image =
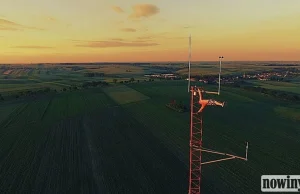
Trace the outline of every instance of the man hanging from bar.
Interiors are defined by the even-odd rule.
[[[201,94],[205,91],[204,90],[200,90],[198,87],[199,101],[199,105],[200,103],[201,107],[197,113],[198,113],[202,112],[204,108],[208,105],[209,106],[219,106],[224,107],[225,103],[225,102],[222,103],[212,99],[207,99],[209,100],[203,99],[203,95]]]

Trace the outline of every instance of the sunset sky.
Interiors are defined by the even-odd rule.
[[[198,61],[217,60],[219,55],[224,55],[226,60],[278,60],[282,61],[293,60],[300,61],[300,0],[176,0],[153,0],[149,1],[125,0],[1,0],[0,7],[0,63],[68,62],[151,61],[186,61],[188,57],[188,35],[192,34],[192,60]]]

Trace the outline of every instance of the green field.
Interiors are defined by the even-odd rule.
[[[278,90],[288,92],[297,93],[295,94],[300,94],[300,90],[299,83],[295,82],[287,82],[269,81],[263,81],[253,80],[248,82],[253,83],[258,86],[269,89]]]
[[[105,88],[104,91],[110,97],[119,104],[125,104],[140,101],[149,99],[150,98],[137,91],[125,85],[117,85],[119,86]]]
[[[277,106],[279,107],[275,107],[274,110],[278,115],[284,118],[290,119],[296,121],[300,121],[300,109],[298,108],[285,107]]]
[[[172,100],[181,101],[188,107],[190,98],[187,89],[187,81],[164,80],[144,81],[143,74],[173,71],[186,74],[186,66],[182,63],[172,65],[163,64],[129,65],[113,65],[111,69],[106,65],[49,65],[6,66],[0,70],[0,94],[5,98],[0,103],[0,193],[51,193],[129,193],[176,193],[180,194],[188,192],[190,112],[179,113],[164,106]],[[208,194],[221,193],[260,194],[260,175],[275,174],[300,174],[300,103],[285,101],[259,93],[223,85],[220,96],[207,95],[207,97],[226,102],[226,107],[207,107],[204,112],[204,147],[242,156],[245,154],[245,141],[249,142],[248,161],[234,160],[203,166],[202,192]],[[270,89],[299,93],[299,77],[294,77],[291,82],[251,81],[254,85]],[[224,68],[224,73],[235,73],[263,68],[273,68],[262,63],[244,63],[226,62]],[[216,74],[218,70],[218,63],[208,62],[194,68],[194,74]],[[14,95],[29,90],[33,91],[46,88],[57,89],[57,91],[35,96],[23,96],[16,99]],[[108,81],[111,85],[86,88],[80,87],[85,82]],[[84,77],[87,72],[105,73],[105,77]],[[128,84],[112,83],[114,78],[121,82],[133,78],[138,81]],[[216,159],[214,155],[204,154],[203,161]],[[216,91],[217,87],[213,85],[203,85],[208,91]],[[71,86],[78,86],[77,90],[60,91]],[[201,84],[192,81],[193,86]]]
[[[185,81],[163,81],[159,82],[148,82],[105,88],[98,88],[55,94],[39,100],[13,101],[0,103],[0,179],[0,193],[167,193],[186,193],[188,188],[189,113],[178,113],[165,107],[166,103],[173,99],[180,100],[188,105],[189,99]],[[214,107],[206,108],[204,118],[204,145],[209,148],[244,156],[244,141],[249,141],[249,162],[235,160],[203,166],[203,174],[202,191],[206,193],[260,193],[260,175],[265,174],[297,174],[300,170],[299,148],[300,144],[300,123],[297,116],[300,107],[291,109],[293,105],[286,102],[281,102],[273,98],[263,96],[259,94],[238,89],[223,87],[221,96],[216,99],[226,101],[228,105],[224,108]],[[120,97],[122,92],[128,92],[126,97],[134,99],[129,102]],[[213,159],[212,155],[204,155],[204,160]]]

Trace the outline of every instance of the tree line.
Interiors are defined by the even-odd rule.
[[[100,86],[108,86],[109,84],[107,82],[103,81],[94,81],[90,82],[84,82],[82,85],[83,88],[93,87]]]
[[[83,76],[88,77],[102,77],[106,74],[103,73],[101,73],[95,72],[96,73],[90,72],[88,72],[83,74],[85,75]]]

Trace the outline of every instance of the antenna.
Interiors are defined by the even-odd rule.
[[[191,65],[191,34],[189,37],[189,56],[188,71],[188,92],[190,92],[190,83],[191,75],[190,77]]]
[[[202,165],[210,164],[228,160],[237,159],[248,161],[248,142],[246,142],[246,152],[245,157],[241,157],[236,155],[231,154],[217,151],[203,147],[203,122],[202,118],[203,112],[198,113],[199,107],[199,99],[201,102],[199,95],[195,95],[198,91],[203,89],[196,86],[192,86],[191,89],[191,105],[190,103],[191,108],[190,115],[191,115],[190,122],[190,150],[189,173],[189,190],[188,194],[200,194],[201,178],[202,169]],[[202,162],[202,151],[207,153],[221,155],[225,158],[214,160]]]
[[[200,104],[202,100],[206,100],[202,96],[202,92],[212,94],[216,94],[220,95],[220,87],[221,79],[220,81],[221,69],[221,62],[224,57],[220,55],[219,60],[220,60],[219,81],[219,87],[218,92],[212,92],[204,91],[204,89],[193,85],[190,89],[191,93],[190,112],[190,140],[189,144],[190,144],[189,179],[189,189],[188,194],[200,194],[201,178],[202,169],[202,165],[214,163],[228,160],[237,159],[248,161],[248,148],[249,146],[247,141],[246,144],[245,157],[241,157],[236,155],[231,154],[217,151],[209,149],[203,147],[203,122],[202,118],[203,112],[198,111],[203,111],[202,104],[200,110]],[[224,156],[224,158],[210,161],[202,162],[202,152],[206,152],[211,154],[215,154]],[[218,105],[223,107],[225,103],[215,102],[210,105]],[[190,74],[190,67],[189,69],[189,76]]]
[[[246,157],[245,158],[247,162],[248,159],[248,142],[246,142]]]
[[[219,65],[220,63],[219,72],[219,82],[218,95],[220,95],[220,89],[221,79],[220,75],[221,77],[221,68],[222,60],[224,57],[223,56],[219,56]]]
[[[219,78],[218,84],[219,82],[218,86],[219,84],[218,88],[218,92],[215,92],[205,91],[205,93],[210,94],[215,94],[220,95],[220,91],[221,81],[221,71],[222,65],[221,67],[222,61],[222,60],[224,57],[223,56],[219,56],[219,65],[220,63],[219,68],[219,76],[218,80]]]

